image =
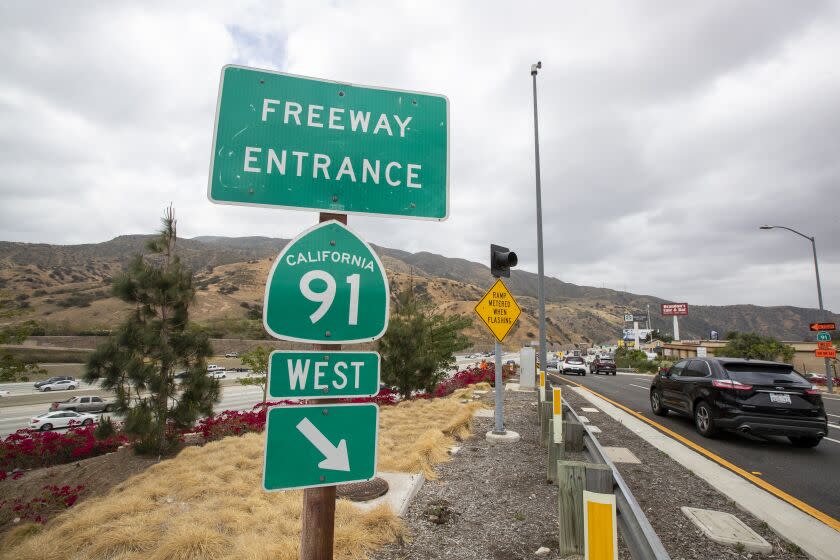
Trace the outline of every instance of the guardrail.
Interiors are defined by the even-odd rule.
[[[586,491],[598,493],[603,500],[611,501],[614,495],[615,512],[614,522],[599,525],[596,534],[599,539],[609,538],[609,533],[616,529],[621,535],[634,560],[670,560],[670,557],[623,478],[586,423],[581,422],[580,417],[564,398],[561,406],[555,408],[551,388],[547,388],[543,396],[537,392],[540,427],[540,445],[548,448],[547,481],[558,484],[560,535],[560,553],[584,553],[587,546],[586,528],[582,534],[580,516]],[[583,452],[585,462],[565,461],[563,455],[567,452]],[[555,429],[562,429],[555,440]],[[617,550],[613,550],[613,554],[617,557]]]
[[[585,452],[593,462],[608,466],[612,472],[616,502],[618,528],[634,560],[670,560],[670,557],[623,478],[614,464],[605,453],[600,443],[590,430],[588,425],[581,422],[578,415],[570,405],[564,399],[563,403],[572,417],[584,427],[584,442]]]

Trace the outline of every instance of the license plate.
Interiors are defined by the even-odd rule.
[[[789,394],[779,393],[770,393],[770,399],[771,403],[787,404],[791,404],[791,399]]]

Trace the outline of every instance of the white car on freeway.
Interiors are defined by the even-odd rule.
[[[49,384],[42,385],[37,389],[42,392],[57,390],[70,390],[78,388],[78,381],[74,380],[67,379],[63,379]]]
[[[71,426],[87,426],[97,422],[98,417],[93,414],[66,411],[53,411],[41,414],[32,418],[29,423],[30,428],[42,431],[46,431],[58,428],[66,428]]]
[[[214,379],[222,379],[226,378],[226,375],[225,370],[221,369],[213,369],[215,370],[210,370],[208,371],[208,375],[212,377]]]
[[[9,396],[10,394],[10,392],[11,391],[0,388],[0,397],[2,397]]]

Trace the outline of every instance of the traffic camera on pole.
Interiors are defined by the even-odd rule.
[[[510,277],[510,268],[516,266],[518,262],[518,258],[515,252],[510,251],[507,247],[491,244],[490,251],[490,261],[491,275],[497,278],[502,277]]]

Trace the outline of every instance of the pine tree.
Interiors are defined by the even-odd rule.
[[[459,315],[445,315],[434,311],[427,303],[418,301],[414,294],[413,281],[408,287],[396,295],[394,309],[386,333],[379,341],[383,381],[398,388],[403,397],[409,397],[414,391],[422,389],[431,392],[455,362],[454,353],[470,346],[470,340],[460,332],[472,323]]]
[[[262,402],[266,402],[267,396],[267,375],[271,349],[262,346],[258,346],[244,353],[240,356],[241,362],[252,369],[253,374],[247,377],[239,378],[238,382],[242,385],[251,385],[260,387],[263,393]]]
[[[134,309],[126,321],[89,358],[84,379],[89,382],[100,381],[103,388],[114,391],[116,395],[116,411],[126,414],[124,432],[139,438],[136,447],[138,452],[162,454],[173,444],[172,429],[190,426],[198,417],[211,415],[213,404],[219,400],[220,391],[218,382],[206,374],[206,359],[213,354],[207,335],[190,324],[188,310],[195,297],[192,271],[182,264],[176,252],[176,222],[173,208],[169,206],[162,217],[163,227],[158,236],[147,242],[148,255],[135,255],[125,273],[113,281],[112,290],[115,296],[134,305]],[[178,369],[186,371],[179,384],[175,375]]]

